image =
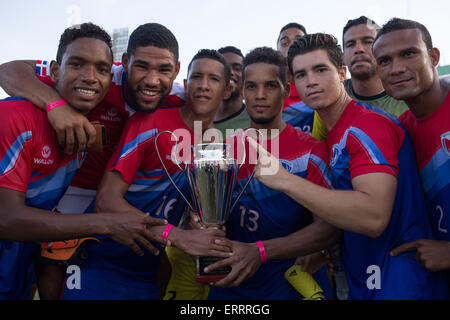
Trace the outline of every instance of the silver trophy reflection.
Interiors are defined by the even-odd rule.
[[[205,143],[192,146],[193,160],[182,168],[176,156],[179,153],[175,144],[175,163],[187,176],[193,202],[192,204],[181,191],[170,176],[163,162],[157,146],[157,140],[160,135],[164,133],[171,133],[178,145],[178,139],[174,133],[170,131],[161,131],[155,138],[154,142],[158,157],[165,172],[172,184],[193,212],[197,214],[202,224],[208,228],[221,228],[226,222],[229,214],[234,208],[240,198],[254,176],[254,170],[233,203],[231,203],[237,175],[238,171],[245,162],[246,157],[245,150],[245,135],[247,131],[254,130],[261,134],[255,129],[248,129],[242,133],[243,159],[239,166],[238,161],[231,156],[231,145],[224,143]],[[224,258],[200,256],[196,258],[197,271],[196,282],[208,283],[217,281],[223,278],[231,271],[231,267],[224,268],[205,273],[203,268]]]

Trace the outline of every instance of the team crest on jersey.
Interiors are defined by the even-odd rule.
[[[450,156],[450,131],[447,132],[441,135],[441,140],[442,146],[447,155]]]
[[[340,149],[338,144],[335,144],[332,148],[332,157],[330,162],[330,166],[332,167],[336,164],[339,157],[341,153],[341,149]]]

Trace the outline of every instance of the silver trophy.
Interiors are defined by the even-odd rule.
[[[170,131],[164,131],[159,133],[155,138],[155,147],[162,166],[172,184],[193,212],[197,214],[202,224],[208,228],[221,228],[226,222],[229,214],[234,208],[240,198],[252,179],[255,172],[253,172],[232,204],[232,199],[237,175],[238,171],[244,163],[246,158],[245,149],[245,135],[248,130],[258,130],[254,129],[248,129],[242,134],[243,156],[243,160],[239,166],[238,161],[231,156],[231,145],[224,143],[213,143],[197,144],[192,147],[193,156],[193,160],[182,168],[177,158],[174,159],[176,164],[187,176],[188,181],[191,193],[192,204],[186,197],[178,187],[170,176],[163,162],[157,146],[157,140],[160,135],[164,133],[169,133],[173,135],[178,145],[178,140],[174,133]],[[231,271],[231,266],[206,273],[203,271],[205,267],[222,259],[218,257],[213,257],[201,256],[196,258],[197,269],[196,282],[208,283],[217,281],[223,278]],[[178,150],[176,150],[175,154],[178,154]]]

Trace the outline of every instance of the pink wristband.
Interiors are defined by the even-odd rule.
[[[173,227],[173,225],[169,224],[168,224],[163,232],[162,237],[165,239],[167,239],[171,230]]]
[[[55,108],[63,105],[68,104],[65,100],[61,99],[63,100],[59,100],[52,103],[46,106],[46,111],[47,113],[51,110]]]
[[[262,265],[263,264],[267,262],[267,258],[265,249],[263,243],[260,241],[256,241],[256,243],[258,246],[261,258]]]

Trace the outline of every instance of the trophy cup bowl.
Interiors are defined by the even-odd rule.
[[[244,148],[244,152],[241,165],[238,165],[237,160],[231,156],[231,145],[226,143],[213,143],[197,144],[192,147],[193,155],[193,160],[183,168],[180,165],[179,161],[176,156],[178,152],[177,148],[178,140],[177,136],[171,131],[162,131],[156,135],[154,142],[158,157],[163,168],[169,180],[193,212],[197,214],[203,226],[207,228],[220,228],[226,223],[229,213],[232,212],[238,201],[248,186],[254,176],[255,171],[253,171],[243,188],[231,203],[232,198],[238,171],[244,163],[246,158],[244,141],[246,132],[252,129],[261,135],[262,134],[256,129],[251,128],[244,131],[241,142]],[[185,172],[189,185],[193,204],[189,201],[170,176],[160,154],[157,143],[158,137],[164,133],[170,133],[175,139],[175,158],[174,160],[181,171]],[[231,271],[231,267],[226,267],[205,273],[204,268],[224,258],[216,257],[200,256],[196,258],[197,272],[196,281],[202,283],[216,282],[223,278]]]
[[[230,156],[230,145],[219,143],[211,143],[207,144],[198,144],[193,147],[194,158],[192,163],[189,166],[188,174],[195,208],[202,224],[207,228],[220,228],[225,224],[229,214],[232,196],[238,169],[238,165],[236,160]],[[231,270],[230,267],[219,269],[206,273],[203,271],[205,267],[222,259],[217,257],[200,256],[196,258],[197,271],[196,282],[215,282],[226,276]]]

